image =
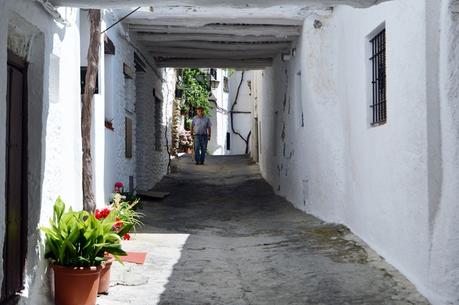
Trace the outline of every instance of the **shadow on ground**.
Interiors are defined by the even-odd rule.
[[[161,304],[165,305],[244,304],[389,304],[393,305],[410,304],[429,304],[404,277],[377,256],[343,226],[324,223],[318,219],[293,208],[286,200],[274,194],[271,187],[260,176],[257,165],[244,156],[210,157],[204,166],[194,165],[188,157],[173,162],[173,172],[162,180],[154,189],[171,192],[170,196],[161,201],[144,201],[145,224],[134,248],[151,249],[151,259],[146,267],[128,266],[120,273],[133,275],[134,280],[118,281],[117,293],[109,296],[99,304],[129,304],[135,300],[136,304]],[[120,292],[127,286],[131,286],[131,292]],[[138,288],[140,292],[132,292],[133,285]],[[141,291],[150,291],[144,297]]]

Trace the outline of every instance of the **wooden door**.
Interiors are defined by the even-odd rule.
[[[13,55],[9,54],[8,58],[7,75],[7,112],[6,175],[6,228],[3,252],[3,270],[4,277],[2,285],[2,290],[0,302],[3,304],[16,304],[18,292],[23,289],[23,274],[25,261],[26,245],[26,211],[25,204],[27,190],[25,181],[26,173],[26,107],[26,64]]]

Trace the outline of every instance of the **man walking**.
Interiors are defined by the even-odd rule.
[[[191,126],[191,132],[194,136],[194,140],[195,158],[196,164],[204,164],[207,145],[208,141],[210,141],[211,135],[211,127],[212,125],[210,119],[204,115],[204,108],[200,106],[197,109],[197,115],[193,118]]]

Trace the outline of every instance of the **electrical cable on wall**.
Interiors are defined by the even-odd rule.
[[[140,6],[138,7],[126,15],[121,18],[113,24],[111,25],[107,28],[100,33],[103,34],[109,30],[122,21],[137,11],[142,7]]]
[[[249,150],[249,141],[251,134],[251,130],[248,134],[246,139],[240,133],[235,130],[234,125],[234,121],[233,114],[239,112],[235,111],[234,110],[235,106],[236,106],[240,91],[242,84],[244,80],[244,75],[245,71],[242,71],[241,76],[241,80],[238,86],[234,102],[232,105],[230,112],[231,129],[233,133],[237,135],[245,142],[246,146],[246,148],[245,153],[248,154]]]

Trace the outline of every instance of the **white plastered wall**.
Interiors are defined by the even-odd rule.
[[[49,300],[48,282],[46,270],[48,264],[43,258],[43,249],[38,228],[39,224],[46,224],[51,216],[55,199],[60,195],[67,204],[75,209],[81,209],[81,148],[79,78],[79,34],[78,27],[79,11],[75,9],[59,9],[60,14],[67,20],[68,24],[64,25],[54,21],[36,2],[20,0],[0,3],[0,46],[0,68],[2,72],[0,78],[0,95],[6,97],[6,80],[7,46],[28,61],[28,156],[28,242],[25,272],[25,289],[22,293],[21,304],[46,304]],[[4,183],[5,165],[2,161],[0,168],[0,214],[4,216],[5,198]],[[5,144],[5,128],[0,128],[0,159],[4,160]],[[5,126],[5,97],[0,102],[0,123]],[[4,226],[4,219],[1,219],[0,236],[0,247],[3,248]],[[21,45],[15,42],[22,41],[27,42]]]
[[[137,111],[137,135],[136,139],[137,155],[137,186],[139,190],[149,190],[166,175],[169,159],[166,144],[166,127],[169,148],[172,142],[171,138],[172,124],[172,107],[175,95],[176,70],[171,68],[163,69],[154,69],[148,65],[145,72],[139,72],[136,77],[137,93],[136,107]],[[155,108],[161,106],[162,118],[160,123],[155,125]],[[161,104],[155,103],[155,99],[153,95],[153,90],[156,96],[162,100]],[[156,134],[155,130],[159,125],[159,139],[156,139]],[[156,141],[159,141],[160,150],[156,150]]]
[[[252,118],[253,102],[252,89],[248,87],[253,78],[253,71],[244,71],[244,78],[241,83],[242,71],[234,71],[229,77],[228,109],[229,112],[236,101],[233,111],[233,127],[231,124],[231,116],[228,112],[228,131],[231,135],[231,149],[227,154],[235,155],[246,154],[246,142],[236,133],[238,133],[245,139],[247,139],[252,127]],[[241,84],[237,101],[236,100],[237,91],[240,84]]]
[[[342,7],[336,11],[339,24],[346,24],[337,33],[341,39],[342,52],[339,58],[339,78],[349,80],[340,84],[340,94],[344,99],[346,154],[346,205],[342,215],[342,221],[410,279],[423,293],[427,294],[425,287],[428,277],[428,253],[429,249],[428,226],[428,201],[427,184],[428,170],[427,141],[427,114],[425,49],[426,51],[425,27],[419,27],[425,20],[425,3],[417,1],[395,1],[363,11]],[[369,127],[370,113],[368,109],[371,97],[369,79],[368,60],[359,60],[363,58],[369,58],[367,35],[384,22],[386,30],[387,112],[387,124],[377,127]]]
[[[212,136],[211,140],[208,144],[208,150],[210,154],[215,155],[224,155],[228,153],[226,145],[226,134],[228,131],[228,119],[229,115],[228,104],[228,92],[224,92],[224,77],[228,77],[228,70],[224,69],[217,69],[217,81],[219,81],[219,86],[211,91],[216,98],[218,100],[210,105],[214,108],[211,111],[212,132]]]
[[[244,71],[244,79],[240,87],[236,105],[233,110],[233,126],[231,123],[231,109],[236,97],[238,88],[241,81],[242,71],[230,71],[221,69],[217,69],[217,80],[220,82],[218,88],[212,90],[212,92],[217,99],[217,103],[212,105],[214,107],[211,111],[212,133],[212,138],[208,145],[209,152],[213,155],[238,155],[245,154],[246,150],[246,143],[235,132],[240,133],[246,140],[252,127],[253,117],[253,108],[254,98],[251,91],[254,90],[249,88],[249,83],[253,81],[254,71]],[[228,92],[223,91],[224,83],[224,77],[228,77]],[[230,133],[230,150],[227,146],[227,133]],[[249,152],[251,147],[249,144]]]
[[[456,304],[459,299],[458,279],[459,269],[457,233],[456,225],[459,213],[457,206],[458,188],[457,129],[457,70],[457,16],[448,11],[449,1],[396,0],[367,9],[353,9],[345,6],[337,7],[331,15],[311,16],[305,20],[302,36],[294,46],[298,54],[286,63],[276,58],[273,67],[257,74],[257,98],[262,147],[260,165],[263,175],[278,193],[286,197],[297,207],[330,222],[344,223],[412,281],[434,304]],[[369,107],[370,103],[368,65],[368,35],[381,25],[385,25],[387,42],[387,88],[388,122],[380,127],[370,127]],[[301,126],[300,112],[303,112],[304,127]],[[438,20],[444,20],[432,28]]]
[[[429,235],[432,241],[431,250],[429,254],[429,268],[430,282],[428,286],[430,294],[434,304],[459,304],[459,299],[459,243],[458,238],[459,206],[457,202],[459,195],[459,137],[458,133],[459,127],[458,97],[459,87],[458,78],[459,68],[458,47],[459,34],[458,30],[459,22],[459,2],[452,0],[436,1],[428,0],[426,18],[428,22],[427,35],[429,43],[426,57],[428,73],[427,84],[429,101],[428,106],[429,146]]]
[[[127,64],[134,72],[134,49],[130,44],[127,33],[122,24],[118,24],[105,33],[112,41],[115,47],[115,55],[108,55],[110,70],[106,72],[105,65],[105,55],[102,47],[100,59],[99,82],[100,93],[94,98],[94,116],[93,120],[94,126],[95,163],[96,173],[95,177],[96,191],[99,206],[105,204],[109,201],[114,188],[114,184],[119,181],[123,182],[126,191],[129,187],[129,176],[134,176],[134,188],[136,184],[136,115],[136,92],[135,79],[125,78],[123,71],[123,64]],[[125,151],[125,117],[132,119],[132,158],[126,158]],[[117,18],[107,10],[103,10],[102,25],[104,29],[116,22]],[[112,120],[113,130],[105,128],[106,111]],[[107,106],[111,106],[110,110],[105,110]],[[109,75],[104,74],[109,71]]]

